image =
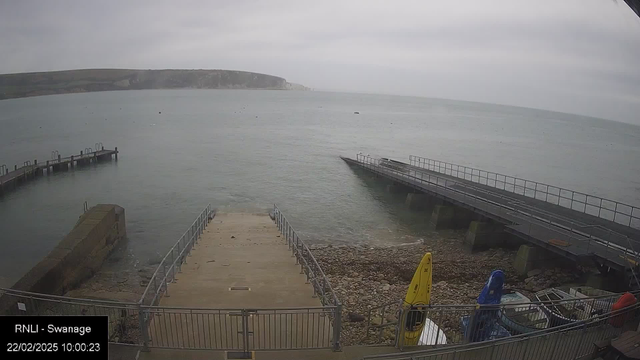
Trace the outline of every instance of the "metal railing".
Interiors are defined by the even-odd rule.
[[[342,305],[332,288],[330,283],[308,246],[304,243],[279,208],[274,203],[273,214],[273,219],[282,235],[285,237],[287,244],[296,258],[296,264],[299,264],[301,268],[301,273],[304,273],[308,282],[311,283],[314,291],[314,296],[319,296],[322,305],[326,307],[333,307],[333,346],[334,350],[340,350],[340,341],[342,310]]]
[[[276,205],[274,205],[274,220],[281,233],[285,238],[286,242],[296,259],[296,264],[300,265],[302,273],[306,275],[307,281],[313,285],[314,295],[319,296],[322,304],[336,306],[340,303],[330,284],[328,279],[308,247],[300,238],[294,229]]]
[[[584,213],[631,227],[640,228],[640,208],[627,204],[543,183],[502,174],[445,162],[437,160],[410,155],[409,160],[410,165],[462,179],[543,201]]]
[[[208,309],[146,306],[135,303],[70,298],[0,288],[0,315],[106,315],[109,319],[109,342],[159,348],[237,350],[239,351],[330,348],[335,340],[334,330],[335,307],[263,309]],[[579,336],[581,343],[589,344],[595,334],[603,338],[637,325],[637,305],[630,311],[619,311],[536,332],[514,336],[497,341],[493,340],[478,343],[450,342],[447,334],[447,344],[433,343],[435,336],[427,336],[432,340],[432,346],[438,355],[472,353],[480,348],[503,348],[515,342],[521,343],[525,338],[562,336],[565,332],[577,329],[585,332]],[[441,328],[445,328],[448,314],[454,324],[457,317],[474,316],[479,319],[489,313],[495,314],[496,309],[469,305],[442,305],[425,308],[427,318],[434,320]],[[389,359],[400,358],[419,359],[423,356],[437,356],[432,352],[422,351],[390,355]],[[581,299],[582,304],[591,305],[596,308],[599,302],[607,309],[609,305],[603,301],[606,297]],[[581,302],[577,301],[564,302],[567,307],[572,303],[577,305]],[[517,304],[517,306],[533,306],[536,304]],[[606,326],[606,335],[600,328]],[[404,318],[409,309],[405,309]]]
[[[287,230],[285,238],[313,287],[315,296],[319,296],[324,306],[293,308],[261,309],[220,309],[169,307],[157,306],[162,296],[168,294],[168,284],[173,280],[215,213],[209,204],[161,261],[137,303],[92,300],[40,294],[0,288],[0,315],[108,315],[110,342],[139,345],[144,349],[161,348],[232,350],[247,352],[254,350],[325,349],[339,350],[342,307],[330,285],[309,249],[300,239],[277,208],[277,223],[280,229]]]
[[[404,341],[406,332],[411,330],[411,326],[407,326],[407,319],[419,319],[419,323],[428,323],[422,333],[423,341],[422,345],[438,346],[486,341],[505,334],[512,335],[543,330],[554,331],[553,328],[575,321],[588,319],[597,315],[610,312],[613,305],[624,293],[619,293],[592,297],[537,301],[522,303],[507,303],[494,306],[474,305],[454,305],[448,304],[408,306],[399,301],[370,308],[366,318],[366,337],[361,341],[368,344],[394,344],[401,349],[406,345]],[[484,326],[490,321],[498,323],[503,327],[488,329]],[[392,340],[381,335],[386,332],[393,332]],[[502,330],[507,331],[501,333],[493,330]],[[640,292],[636,291],[633,295],[638,296]]]
[[[174,282],[176,273],[180,271],[183,263],[186,263],[188,255],[209,223],[215,215],[215,211],[211,207],[211,203],[205,208],[168,252],[161,261],[150,279],[139,301],[140,305],[147,305],[154,306],[158,304],[162,296],[168,293],[168,283]]]
[[[124,344],[142,344],[139,336],[141,307],[135,303],[86,299],[81,299],[0,288],[0,315],[85,315],[89,316],[106,315],[109,319],[109,342]]]
[[[149,347],[158,348],[201,349],[232,350],[248,352],[255,350],[279,350],[320,349],[333,348],[332,323],[335,307],[284,308],[272,309],[210,309],[167,307],[144,307],[148,317],[148,331]]]
[[[639,242],[624,235],[608,230],[601,232],[600,236],[593,235],[588,228],[592,226],[548,212],[539,211],[525,207],[521,203],[506,200],[499,202],[464,190],[468,185],[453,179],[419,171],[414,169],[408,164],[397,163],[392,166],[386,166],[391,161],[387,159],[378,159],[358,154],[355,159],[361,166],[370,171],[385,175],[391,179],[409,186],[445,197],[451,201],[471,206],[477,211],[515,220],[522,220],[526,228],[519,227],[517,232],[535,238],[555,239],[559,234],[571,240],[571,245],[575,246],[575,252],[587,254],[597,254],[609,260],[616,259],[617,263],[629,266],[629,260],[637,261],[638,253],[626,244]]]
[[[372,307],[367,309],[365,336],[361,341],[366,344],[391,344],[398,334],[398,319],[401,312],[401,302],[397,301]],[[383,335],[386,329],[393,329],[394,335],[394,339],[384,339]]]
[[[50,166],[65,163],[74,160],[92,158],[97,157],[97,153],[103,149],[102,143],[97,143],[94,145],[102,147],[94,150],[90,147],[86,148],[77,155],[68,156],[63,158],[57,150],[51,151],[51,159],[44,162],[39,163],[28,161],[23,162],[23,166],[19,167],[15,166],[14,172],[20,171],[24,174],[28,172],[31,172],[39,168],[44,170]],[[5,165],[0,171],[0,176],[9,174],[9,170]]]
[[[366,356],[362,359],[415,360],[435,360],[474,359],[500,360],[505,359],[522,360],[545,359],[563,359],[572,360],[579,359],[592,354],[594,350],[594,343],[618,336],[625,331],[635,331],[638,326],[640,303],[608,313],[548,329],[476,343],[470,343],[425,350],[404,352],[393,354]]]

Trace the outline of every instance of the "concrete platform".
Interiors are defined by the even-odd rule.
[[[332,334],[330,310],[322,308],[319,299],[313,296],[313,288],[306,280],[279,231],[267,214],[227,213],[218,213],[191,252],[174,283],[168,284],[168,291],[151,317],[149,331],[152,347],[199,349],[241,350],[327,348],[331,346]]]
[[[276,227],[267,214],[218,213],[192,251],[180,273],[176,277],[176,282],[169,285],[169,296],[164,296],[159,305],[165,307],[198,307],[222,309],[308,307],[321,306],[320,300],[314,298],[312,286],[306,283],[306,277],[300,273],[300,269]],[[231,290],[245,287],[249,290]]]
[[[348,164],[357,166],[393,182],[444,200],[457,207],[465,209],[504,225],[506,231],[537,246],[542,247],[571,260],[578,262],[594,260],[601,264],[622,272],[629,267],[629,261],[621,255],[625,249],[635,247],[629,242],[636,242],[640,237],[640,230],[602,218],[575,210],[552,204],[542,200],[512,193],[503,190],[403,163],[394,161],[395,168],[361,162],[353,159],[340,157]],[[559,243],[567,244],[560,247]]]

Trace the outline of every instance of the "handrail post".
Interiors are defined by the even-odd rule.
[[[171,279],[170,279],[172,283],[174,280],[176,264],[175,266],[174,252],[174,248],[172,246],[171,253],[171,262],[173,267]]]
[[[340,351],[341,347],[340,344],[341,326],[342,304],[336,304],[334,317],[333,335],[333,351]]]
[[[407,310],[403,306],[399,311],[398,326],[396,329],[395,346],[401,351],[403,350],[404,346],[405,328],[406,324]]]
[[[139,327],[141,332],[142,338],[142,351],[147,352],[149,352],[149,340],[148,325],[146,320],[147,316],[146,312],[139,303],[137,306],[138,307]]]
[[[179,257],[182,251],[180,247],[180,243],[182,240],[182,238],[178,241],[177,246],[178,251],[178,255]],[[178,272],[181,272],[181,269],[182,261],[178,261]]]
[[[159,289],[157,285],[157,272],[153,277],[154,293],[155,293],[154,296],[155,298],[157,294]],[[152,303],[151,305],[153,305]]]
[[[165,289],[165,296],[168,297],[169,297],[167,281],[166,280],[167,275],[166,268],[166,264],[164,264],[163,266],[164,272],[164,276],[165,274],[163,281],[162,279]]]

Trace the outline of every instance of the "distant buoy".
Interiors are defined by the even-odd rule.
[[[159,114],[161,114],[161,111],[159,111]]]
[[[354,114],[361,114],[357,111],[355,111]]]

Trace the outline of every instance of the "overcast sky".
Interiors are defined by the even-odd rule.
[[[0,73],[105,67],[128,68],[199,68],[247,70],[277,75],[315,89],[411,95],[516,105],[581,114],[640,124],[640,20],[622,0],[540,0],[374,1],[370,0],[270,1],[184,1],[61,1],[0,0]]]

